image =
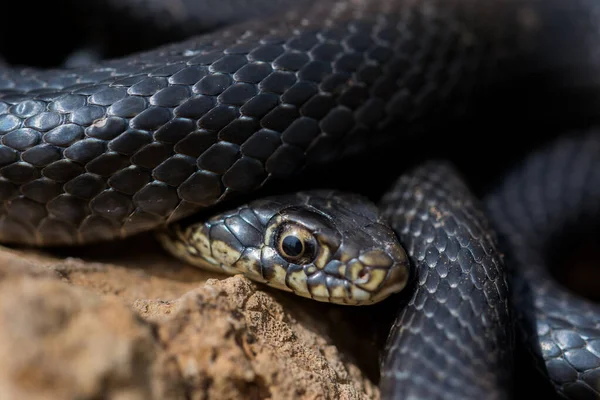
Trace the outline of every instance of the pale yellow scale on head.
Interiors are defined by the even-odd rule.
[[[244,254],[235,262],[233,266],[237,269],[238,273],[241,273],[256,280],[261,280],[260,259],[260,255],[261,249],[257,248],[254,248],[250,250],[249,254]]]
[[[409,275],[408,259],[394,232],[381,221],[376,207],[361,196],[331,191],[310,191],[291,195],[277,196],[254,201],[246,205],[184,228],[174,227],[169,234],[162,234],[161,240],[167,249],[180,258],[195,265],[232,274],[241,273],[252,279],[270,286],[320,301],[354,305],[372,304],[404,289]]]
[[[305,297],[310,297],[308,288],[307,283],[307,277],[306,273],[302,270],[297,270],[299,271],[292,272],[288,274],[287,284],[293,292],[297,293]]]
[[[233,248],[227,243],[223,241],[219,240],[215,240],[211,242],[211,250],[213,258],[223,266],[228,267],[233,266],[241,256],[241,253],[237,251]]]

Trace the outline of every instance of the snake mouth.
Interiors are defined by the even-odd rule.
[[[407,284],[409,275],[409,268],[406,255],[402,249],[389,252],[379,248],[365,250],[357,257],[342,263],[338,258],[329,261],[321,270],[313,265],[309,268],[304,268],[307,284],[301,288],[307,293],[300,293],[294,290],[297,294],[320,301],[346,305],[370,305],[384,300],[391,295],[402,291]]]
[[[359,271],[356,279],[349,281],[351,295],[349,298],[350,302],[359,305],[364,305],[377,303],[384,300],[393,294],[401,292],[406,286],[409,274],[409,269],[407,264],[403,262],[399,262],[385,268],[377,267],[363,266]]]
[[[360,299],[371,304],[376,303],[385,299],[391,295],[399,292],[403,290],[408,282],[409,272],[408,258],[404,249],[400,246],[395,246],[387,249],[380,248],[363,251],[358,258],[349,262],[349,267],[347,277],[350,281],[360,289],[369,293],[369,299]]]
[[[409,276],[409,270],[408,265],[403,263],[404,264],[399,264],[391,268],[388,272],[387,278],[375,293],[372,298],[372,303],[376,303],[386,299],[391,295],[402,291],[406,287]]]

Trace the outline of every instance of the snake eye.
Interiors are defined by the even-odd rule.
[[[286,256],[291,257],[296,257],[301,256],[304,251],[304,245],[302,241],[295,236],[289,235],[282,239],[281,244],[281,250]]]
[[[303,264],[311,262],[314,258],[316,247],[316,241],[313,235],[305,228],[295,224],[286,224],[280,228],[279,234],[277,236],[277,252],[287,261],[297,264]]]

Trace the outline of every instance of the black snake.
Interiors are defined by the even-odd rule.
[[[334,177],[350,179],[358,191],[369,179],[356,174],[401,176],[381,199],[378,211],[358,197],[338,201],[337,192],[320,191],[267,200],[213,218],[216,238],[227,247],[217,262],[225,266],[267,239],[287,250],[287,258],[274,251],[254,263],[249,251],[243,267],[265,279],[293,279],[293,289],[320,300],[368,298],[378,300],[377,289],[386,288],[385,296],[406,285],[401,310],[391,331],[383,358],[381,387],[384,398],[505,398],[514,394],[514,346],[527,346],[538,368],[560,395],[572,398],[600,398],[600,308],[568,292],[552,279],[547,269],[565,238],[577,239],[575,228],[597,233],[600,199],[600,133],[596,129],[600,48],[600,7],[594,1],[522,0],[386,0],[306,1],[272,16],[259,16],[266,9],[284,7],[286,2],[202,4],[190,2],[127,1],[138,25],[148,26],[144,5],[153,5],[156,29],[190,29],[196,19],[216,25],[247,17],[251,20],[146,52],[67,69],[43,69],[0,66],[0,240],[5,243],[46,246],[110,240],[158,228],[212,206],[257,195],[281,182],[294,184],[299,172],[322,176],[339,160],[352,160],[353,168],[335,172]],[[268,221],[278,216],[303,222],[287,235],[268,230]],[[409,257],[391,244],[394,240],[380,223],[389,221]],[[347,265],[341,254],[325,254],[332,249],[354,250]],[[513,166],[541,136],[546,143]],[[478,190],[473,195],[462,177],[476,171],[470,185]],[[369,254],[357,248],[363,242],[374,248]],[[205,247],[206,233],[191,247]],[[350,218],[351,224],[322,217]],[[380,272],[395,264],[395,273]],[[381,282],[394,277],[396,286]],[[239,253],[229,260],[232,248]]]

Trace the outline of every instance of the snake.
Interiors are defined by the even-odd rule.
[[[510,399],[523,392],[514,382],[533,383],[533,375],[522,375],[519,368],[528,363],[557,396],[575,399],[600,398],[600,307],[568,289],[549,272],[558,249],[578,243],[577,229],[596,233],[600,211],[600,130],[596,129],[600,46],[600,7],[595,1],[521,0],[305,0],[298,3],[233,1],[219,3],[97,0],[89,3],[99,11],[129,9],[125,24],[136,27],[139,36],[174,29],[188,34],[199,20],[207,31],[130,54],[49,68],[0,64],[0,242],[6,245],[43,247],[70,246],[114,240],[154,230],[167,251],[188,263],[230,274],[240,273],[263,284],[318,301],[357,306],[389,302],[397,312],[381,357],[381,396],[385,399]],[[387,174],[394,177],[378,199],[359,190]],[[310,179],[331,175],[319,187]],[[334,187],[342,178],[350,187]]]

